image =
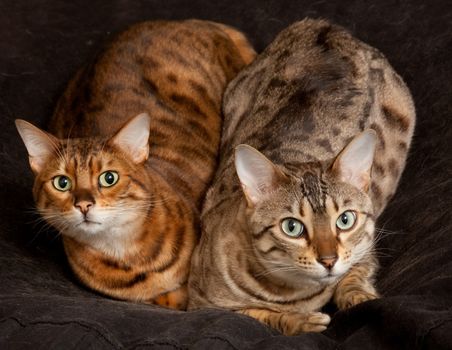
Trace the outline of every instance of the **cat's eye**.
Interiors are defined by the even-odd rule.
[[[294,238],[299,237],[303,234],[305,229],[303,223],[302,224],[299,220],[292,218],[285,218],[281,223],[281,227],[284,233],[289,236]]]
[[[356,219],[356,214],[352,211],[349,210],[344,212],[337,218],[336,224],[337,228],[338,228],[343,231],[349,230],[355,225]]]
[[[110,187],[117,183],[119,179],[119,176],[117,172],[113,171],[106,171],[99,176],[99,182],[100,186],[105,187]]]
[[[62,175],[61,175],[54,177],[52,182],[54,187],[58,190],[64,192],[70,190],[72,186],[71,180],[66,176]]]

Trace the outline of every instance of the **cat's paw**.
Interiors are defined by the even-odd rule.
[[[286,335],[294,335],[299,334],[303,332],[320,332],[324,331],[327,327],[331,320],[330,316],[326,314],[319,312],[312,312],[305,314],[295,313],[291,313],[283,314],[280,324],[281,328],[280,330]]]
[[[170,292],[165,293],[155,298],[152,302],[153,304],[162,306],[173,309],[180,310],[185,310],[187,306],[188,300],[188,296],[186,284],[180,288]]]
[[[356,291],[348,293],[348,294],[341,298],[337,298],[336,303],[338,308],[341,310],[347,309],[364,302],[376,299],[378,298],[378,295],[375,293],[359,290],[361,291]]]

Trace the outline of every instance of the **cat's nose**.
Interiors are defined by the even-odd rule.
[[[82,214],[86,215],[91,207],[93,206],[93,202],[85,200],[83,200],[75,203],[75,207],[79,209],[80,210]]]
[[[317,259],[319,263],[323,265],[326,269],[331,270],[335,264],[338,259],[337,255],[332,255],[328,256],[322,256]]]
[[[90,191],[86,189],[77,189],[73,194],[74,202],[74,206],[78,209],[80,210],[83,215],[86,215],[91,207],[95,204],[95,200]]]

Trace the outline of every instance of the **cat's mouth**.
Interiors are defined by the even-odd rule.
[[[85,219],[81,221],[81,222],[76,225],[76,227],[82,226],[86,226],[101,225],[101,223],[99,222],[94,221],[90,220],[89,220],[85,218]]]

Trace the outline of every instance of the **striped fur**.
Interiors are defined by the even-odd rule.
[[[241,33],[227,26],[207,21],[189,20],[177,22],[147,22],[136,25],[120,35],[99,54],[94,61],[78,72],[59,101],[49,128],[54,137],[47,135],[55,146],[51,155],[46,157],[45,166],[36,173],[34,192],[37,208],[44,218],[63,234],[64,247],[70,264],[77,277],[87,286],[101,293],[115,298],[145,302],[181,309],[186,308],[187,282],[191,253],[198,239],[199,213],[201,203],[215,167],[221,129],[221,100],[226,84],[247,64],[254,58],[254,51]],[[145,112],[150,116],[149,142],[135,156],[143,161],[136,162],[112,135],[134,123],[132,117]],[[112,187],[104,188],[99,185],[99,175],[107,170],[115,170],[119,175],[119,181]],[[74,188],[65,192],[56,191],[51,180],[58,175],[67,175],[71,180]],[[93,228],[97,224],[75,223],[81,218],[76,201],[87,203],[88,215],[102,224]],[[31,126],[18,122],[19,131],[31,130]],[[133,137],[123,142],[134,143]]]
[[[329,323],[329,316],[317,312],[332,298],[341,310],[378,296],[373,281],[378,264],[373,251],[375,221],[395,191],[406,160],[415,122],[414,106],[408,89],[380,52],[354,38],[343,29],[322,20],[307,19],[293,25],[279,34],[275,41],[229,84],[224,101],[225,118],[220,151],[220,162],[212,185],[207,194],[202,214],[203,236],[193,255],[189,287],[189,308],[218,307],[229,309],[251,316],[289,335],[305,331],[323,331]],[[285,218],[294,218],[304,224],[305,230],[297,239],[284,234],[282,223]],[[356,217],[355,226],[343,232],[335,223],[345,211],[353,211]],[[365,157],[355,150],[367,149]],[[347,175],[348,166],[353,176]]]

